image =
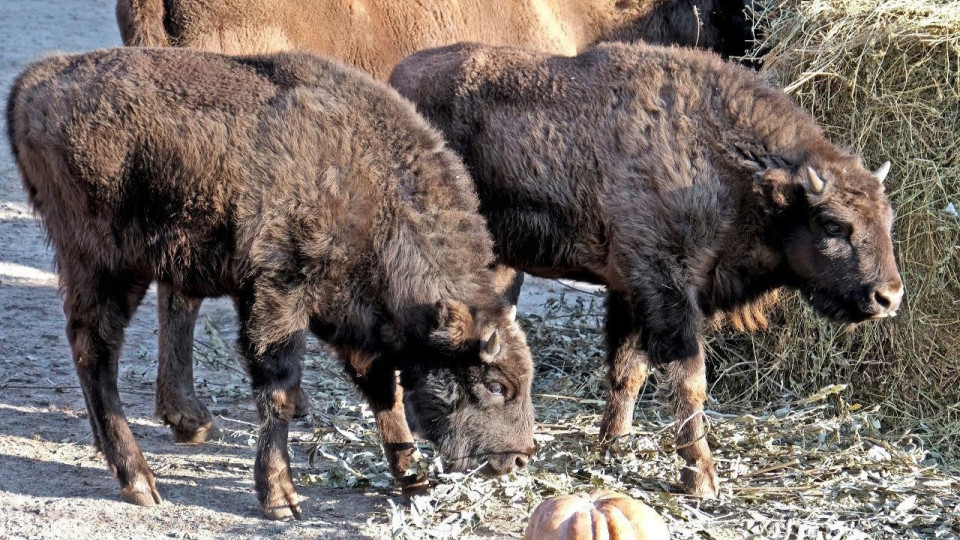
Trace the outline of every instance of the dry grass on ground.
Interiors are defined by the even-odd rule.
[[[604,391],[602,338],[596,326],[602,314],[601,303],[553,301],[544,315],[523,318],[537,361],[534,396],[538,421],[538,457],[524,473],[505,479],[486,479],[475,475],[441,474],[429,447],[422,446],[429,474],[440,483],[430,494],[405,501],[393,491],[369,411],[360,405],[335,360],[314,355],[309,361],[311,372],[324,372],[322,387],[314,395],[317,442],[312,449],[315,469],[299,479],[329,486],[368,486],[393,497],[390,514],[369,516],[371,535],[399,539],[458,538],[468,531],[497,538],[519,538],[535,505],[546,497],[602,487],[624,492],[647,502],[665,517],[675,538],[725,539],[744,538],[954,538],[960,535],[960,478],[943,473],[921,440],[914,436],[892,437],[880,433],[877,407],[865,407],[847,400],[851,392],[843,385],[830,386],[803,398],[782,400],[765,406],[711,402],[708,406],[711,429],[709,434],[723,483],[720,501],[703,501],[675,492],[681,463],[672,450],[673,419],[656,394],[655,375],[637,408],[634,435],[620,442],[615,454],[602,452],[595,445]]]

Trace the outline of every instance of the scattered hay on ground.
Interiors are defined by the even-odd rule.
[[[897,319],[847,330],[819,319],[796,298],[787,298],[767,333],[751,335],[720,334],[712,343],[711,359],[718,372],[714,395],[724,401],[773,399],[786,394],[803,395],[839,380],[850,383],[849,398],[862,402],[880,404],[884,431],[906,430],[923,435],[947,461],[960,459],[960,217],[960,77],[960,2],[927,0],[760,0],[775,6],[756,15],[764,73],[810,110],[834,140],[863,153],[867,165],[874,168],[889,159],[894,165],[886,185],[898,214],[895,221],[894,244],[907,292]]]
[[[545,497],[604,487],[629,494],[656,508],[666,519],[675,538],[722,539],[757,538],[956,538],[960,533],[960,478],[940,470],[919,438],[908,435],[890,438],[881,434],[877,408],[847,402],[850,391],[845,385],[829,386],[806,397],[788,399],[754,409],[735,403],[709,403],[710,436],[722,483],[720,501],[703,501],[674,492],[682,462],[673,452],[673,418],[655,391],[655,375],[641,399],[636,413],[634,434],[618,443],[614,453],[605,453],[595,446],[604,396],[602,336],[597,328],[603,307],[581,297],[575,302],[554,300],[543,315],[522,318],[537,364],[534,393],[537,418],[538,456],[526,471],[505,479],[488,479],[472,474],[445,474],[427,444],[421,448],[437,487],[429,494],[404,501],[392,487],[369,411],[349,395],[352,391],[333,360],[313,356],[310,367],[329,373],[315,402],[317,438],[311,450],[316,470],[300,478],[332,487],[370,487],[392,497],[391,512],[369,517],[371,536],[396,539],[461,538],[465,533],[498,538],[520,538],[534,507]]]

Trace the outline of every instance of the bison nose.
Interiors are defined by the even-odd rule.
[[[535,444],[531,444],[522,454],[518,454],[515,459],[515,464],[518,469],[524,468],[529,462],[535,453],[536,449]]]
[[[492,459],[489,462],[489,472],[495,475],[505,475],[527,466],[530,460],[532,454],[517,452],[509,452]]]
[[[881,313],[885,315],[894,314],[899,307],[904,293],[902,281],[898,279],[895,283],[876,290],[873,294],[873,301],[881,309]]]

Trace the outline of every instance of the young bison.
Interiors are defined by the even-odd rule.
[[[125,327],[153,279],[191,298],[232,295],[241,320],[239,346],[247,361],[262,421],[254,475],[259,500],[269,518],[300,516],[285,443],[300,379],[299,362],[307,329],[333,346],[372,407],[393,474],[402,478],[415,451],[405,412],[457,470],[487,462],[490,473],[503,473],[524,465],[532,452],[531,357],[512,310],[492,289],[492,246],[470,178],[457,157],[397,93],[357,71],[305,54],[237,58],[183,49],[120,49],[75,56],[56,56],[31,65],[14,83],[8,107],[9,138],[31,203],[44,222],[56,254],[67,317],[67,331],[97,445],[121,483],[124,500],[145,506],[161,502],[152,474],[124,418],[117,388],[117,364]],[[408,408],[397,398],[395,370],[399,370]]]
[[[677,422],[677,450],[687,463],[680,477],[688,492],[711,497],[717,493],[716,472],[705,437],[702,410],[707,391],[701,336],[703,322],[719,312],[749,314],[766,293],[781,287],[798,288],[817,311],[836,320],[853,322],[894,316],[904,291],[894,260],[890,235],[892,212],[881,183],[890,164],[870,173],[857,157],[829,143],[810,116],[752,72],[705,52],[640,45],[602,45],[569,59],[509,48],[460,45],[421,52],[401,62],[390,81],[442,130],[472,171],[500,262],[542,277],[578,279],[606,285],[609,292],[607,321],[609,395],[600,433],[605,441],[629,432],[635,400],[651,366],[664,368]]]
[[[301,0],[117,0],[116,17],[125,44],[132,46],[180,46],[231,54],[254,54],[299,49],[330,55],[385,80],[398,60],[421,49],[465,41],[520,45],[560,54],[573,54],[600,39],[637,40],[711,48],[725,55],[743,55],[753,34],[744,13],[751,0],[503,0],[493,3],[475,0],[429,0],[417,3],[377,0],[355,1]],[[189,297],[161,283],[158,287],[159,338],[156,415],[170,427],[176,441],[202,443],[215,430],[211,415],[194,391],[192,364],[193,330],[202,299]],[[305,415],[309,401],[301,391],[295,415]],[[515,283],[503,283],[503,287],[518,286],[523,276],[519,273]]]

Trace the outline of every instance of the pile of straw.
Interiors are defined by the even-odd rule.
[[[867,167],[875,167],[888,159],[894,164],[886,186],[898,215],[894,227],[895,250],[906,288],[905,302],[896,320],[845,329],[818,319],[796,298],[788,299],[773,318],[770,332],[748,336],[721,333],[710,345],[717,378],[712,394],[722,402],[737,399],[771,400],[789,393],[802,395],[836,382],[849,383],[855,401],[880,404],[885,432],[908,430],[924,435],[948,460],[960,459],[960,218],[956,215],[960,205],[960,2],[925,0],[777,0],[755,14],[760,39],[754,56],[762,62],[762,72],[812,112],[834,141],[862,153]]]

